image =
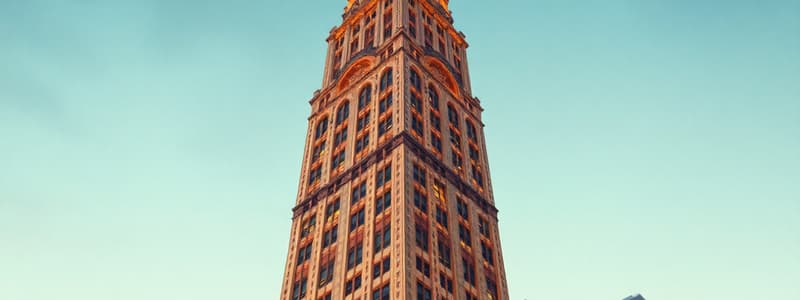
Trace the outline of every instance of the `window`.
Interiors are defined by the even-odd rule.
[[[390,257],[388,257],[381,262],[379,262],[375,263],[373,267],[373,279],[377,278],[383,274],[389,273],[391,265],[390,261]]]
[[[382,92],[392,85],[392,70],[393,69],[389,68],[382,75],[380,81],[380,91]]]
[[[440,286],[445,290],[452,294],[453,290],[453,280],[443,273],[440,272],[440,278],[439,283],[440,281]]]
[[[363,255],[363,246],[360,242],[359,244],[349,249],[347,259],[347,270],[349,270],[358,265],[362,263]]]
[[[315,229],[316,223],[316,216],[311,216],[309,219],[304,222],[301,231],[300,235],[301,239],[306,237],[310,235],[313,231]]]
[[[417,33],[416,28],[417,28],[416,24],[416,20],[417,18],[415,13],[411,10],[409,10],[409,35],[410,35],[412,39],[416,39]]]
[[[415,227],[415,237],[416,245],[424,251],[428,251],[428,244],[429,242],[428,233],[427,229],[422,227],[421,225],[417,224]]]
[[[374,290],[373,293],[372,300],[390,300],[390,284],[388,283],[383,286],[379,288]]]
[[[431,290],[425,286],[420,282],[418,282],[417,285],[417,300],[432,300]]]
[[[477,135],[475,126],[471,121],[467,120],[466,123],[466,129],[468,138],[474,142],[478,143],[477,142]]]
[[[384,192],[383,196],[378,197],[375,201],[375,214],[376,216],[384,212],[384,211],[388,211],[391,205],[391,191],[389,191],[385,193]]]
[[[295,283],[293,287],[292,300],[299,300],[305,298],[307,290],[307,277],[306,279],[305,277],[300,280],[296,282]]]
[[[362,208],[357,212],[352,215],[351,214],[350,221],[350,233],[359,227],[364,225],[364,209]]]
[[[480,170],[479,166],[473,164],[472,167],[471,172],[472,170],[472,177],[475,181],[475,182],[478,186],[483,187],[483,179],[482,174]]]
[[[379,123],[378,132],[378,136],[380,137],[384,135],[388,132],[390,131],[393,126],[393,117],[389,116]]]
[[[374,253],[378,253],[382,250],[390,247],[391,243],[391,230],[390,226],[386,226],[383,231],[377,230],[374,235]]]
[[[327,132],[328,126],[328,118],[326,117],[324,118],[318,122],[315,131],[315,139],[319,139],[321,137]]]
[[[448,118],[451,124],[452,124],[457,128],[459,128],[459,120],[458,113],[455,108],[451,107],[453,106],[448,105],[447,110],[448,108]]]
[[[462,243],[466,244],[467,247],[471,247],[471,235],[470,230],[466,228],[463,224],[459,223],[459,236],[462,242]]]
[[[437,150],[435,151],[441,153],[442,149],[441,140],[437,135],[433,134],[431,134],[431,143],[433,148]]]
[[[336,116],[336,124],[338,125],[346,121],[349,116],[349,103],[350,102],[346,101],[338,108]]]
[[[365,35],[366,33],[365,42],[365,47],[368,48],[374,47],[373,46],[375,38],[375,27],[376,26],[372,25],[366,29]]]
[[[466,300],[480,300],[476,297],[478,296],[475,296],[469,293],[470,292],[465,292],[466,298]]]
[[[345,126],[336,133],[334,139],[334,147],[336,147],[347,140],[348,128]]]
[[[421,84],[420,77],[417,71],[411,68],[410,72],[409,77],[411,85],[418,91],[421,91]]]
[[[351,198],[351,204],[355,204],[357,203],[366,196],[366,181],[363,182],[352,189]]]
[[[371,101],[372,93],[372,89],[371,85],[368,85],[362,89],[359,94],[358,108],[360,110],[368,106]]]
[[[427,213],[428,201],[426,195],[422,194],[419,190],[415,189],[413,199],[415,207],[417,208],[424,213]]]
[[[376,188],[382,187],[385,184],[390,182],[391,180],[391,176],[392,168],[390,164],[383,169],[377,171],[376,178]]]
[[[302,264],[306,261],[310,259],[312,252],[312,244],[310,244],[306,246],[301,248],[298,252],[297,265],[301,265]]]
[[[460,171],[463,167],[463,159],[461,155],[455,151],[453,151],[451,158],[452,163],[454,167]]]
[[[468,262],[466,258],[462,258],[462,264],[464,272],[463,275],[464,281],[469,283],[474,286],[475,286],[475,275],[474,264],[469,261]]]
[[[425,25],[424,32],[424,43],[426,48],[432,48],[433,34],[430,28],[426,26]]]
[[[336,169],[343,165],[343,164],[345,160],[345,153],[344,149],[342,149],[333,156],[331,167],[332,169]]]
[[[468,220],[469,220],[468,213],[469,215],[468,207],[466,203],[461,199],[458,199],[457,202],[457,209],[458,213],[463,219]]]
[[[314,148],[312,156],[312,163],[316,162],[325,152],[326,145],[326,141],[322,141],[321,143]]]
[[[482,256],[486,262],[490,265],[494,265],[493,252],[492,248],[484,242],[481,242],[481,250]]]
[[[338,225],[334,226],[323,234],[323,249],[325,249],[334,243],[338,240]]]
[[[358,53],[359,47],[359,42],[358,38],[356,38],[351,41],[350,49],[351,57]]]
[[[495,281],[492,279],[487,277],[486,280],[487,289],[487,293],[488,299],[493,300],[498,299],[497,285]]]
[[[383,16],[384,28],[383,36],[384,40],[385,40],[389,39],[392,35],[393,31],[392,22],[392,14],[391,10],[389,10],[385,12]]]
[[[437,132],[441,131],[441,120],[439,116],[435,113],[432,110],[430,113],[430,123],[433,130],[434,128]]]
[[[317,168],[312,169],[309,175],[309,180],[308,184],[311,185],[312,185],[318,182],[321,178],[321,166],[315,167]]]
[[[392,108],[393,95],[390,93],[380,101],[379,106],[379,113],[383,114],[383,113],[388,111]]]
[[[357,131],[360,131],[367,127],[369,125],[370,117],[370,112],[365,113],[362,117],[358,118],[357,123]]]
[[[369,140],[370,134],[368,133],[356,140],[356,144],[355,151],[357,153],[359,153],[366,149],[369,145]]]
[[[426,185],[426,174],[424,170],[419,166],[415,164],[413,166],[413,179],[420,184],[424,186]]]
[[[421,118],[415,115],[412,115],[411,122],[412,120],[412,128],[415,132],[417,134],[420,136],[424,136],[424,126],[423,122]]]
[[[490,237],[490,225],[487,220],[481,217],[479,217],[479,230],[481,234],[482,235],[488,238]]]
[[[430,264],[418,255],[416,258],[416,269],[420,272],[426,277],[430,277]]]
[[[411,92],[410,95],[410,105],[412,109],[418,112],[420,112],[422,108],[421,104],[421,100],[419,98],[414,92]]]
[[[472,145],[470,145],[469,148],[469,154],[470,158],[474,161],[478,161],[479,157],[479,153],[477,149]]]
[[[436,222],[446,229],[449,228],[448,215],[447,211],[439,206],[437,204],[436,208],[435,215]]]
[[[345,296],[349,295],[361,287],[362,280],[362,276],[360,275],[361,274],[357,275],[353,278],[349,280],[345,283]]]
[[[326,210],[326,222],[330,221],[337,216],[338,216],[340,208],[340,201],[341,200],[337,199],[335,201],[327,205]]]
[[[323,264],[320,270],[319,275],[319,282],[317,286],[322,287],[326,285],[331,282],[333,278],[334,268],[334,262],[333,260],[326,264]]]
[[[332,293],[329,293],[325,295],[320,297],[318,300],[332,300]]]
[[[435,87],[431,84],[428,89],[428,94],[430,99],[431,107],[434,110],[438,111],[439,109],[439,96],[437,91]]]
[[[451,268],[451,249],[448,242],[446,240],[442,235],[439,235],[438,247],[438,251],[439,259],[440,263],[449,269]]]
[[[453,146],[460,150],[461,147],[461,138],[458,132],[454,131],[451,127],[449,130],[450,139]]]

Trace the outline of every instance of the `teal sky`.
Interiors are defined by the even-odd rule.
[[[482,99],[492,177],[500,216],[501,236],[512,299],[619,299],[639,291],[649,299],[800,299],[800,1],[616,0],[594,1],[534,0],[473,1],[451,0],[457,27],[466,33],[474,95]],[[344,1],[184,1],[0,0],[0,300],[277,299],[282,277],[311,95],[320,86],[328,31],[339,23]]]

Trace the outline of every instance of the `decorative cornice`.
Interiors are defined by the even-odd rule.
[[[473,188],[456,173],[448,167],[407,132],[404,131],[379,147],[355,164],[335,177],[308,196],[299,204],[293,208],[293,219],[301,216],[327,197],[333,194],[348,182],[364,173],[373,165],[389,156],[393,150],[403,145],[407,146],[410,151],[416,155],[436,173],[447,179],[453,187],[466,196],[485,213],[497,220],[498,209]]]

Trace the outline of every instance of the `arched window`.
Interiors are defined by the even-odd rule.
[[[392,76],[393,70],[389,67],[382,75],[380,81],[380,91],[382,92],[392,85]]]
[[[363,88],[359,94],[358,108],[360,110],[368,105],[371,101],[372,92],[372,88],[371,85],[367,85],[367,86]]]
[[[345,101],[339,108],[337,111],[336,118],[336,125],[338,125],[345,121],[349,116],[349,101]]]
[[[435,87],[431,84],[428,89],[428,93],[430,98],[431,104],[432,109],[439,111],[439,96],[437,91]]]
[[[413,69],[411,69],[410,72],[410,81],[411,85],[419,91],[420,89],[421,91],[421,84],[419,74]]]
[[[322,120],[317,123],[315,133],[315,139],[318,139],[326,133],[328,128],[328,118],[326,117],[325,116]]]

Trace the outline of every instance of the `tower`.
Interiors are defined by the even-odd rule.
[[[472,96],[466,54],[465,36],[454,29],[448,0],[348,0],[344,11],[342,24],[331,29],[322,88],[314,93],[296,205],[294,209],[288,255],[280,300],[312,299],[317,300],[340,299],[386,300],[419,299],[509,299],[497,223],[498,211],[495,207],[485,145],[480,101]]]

